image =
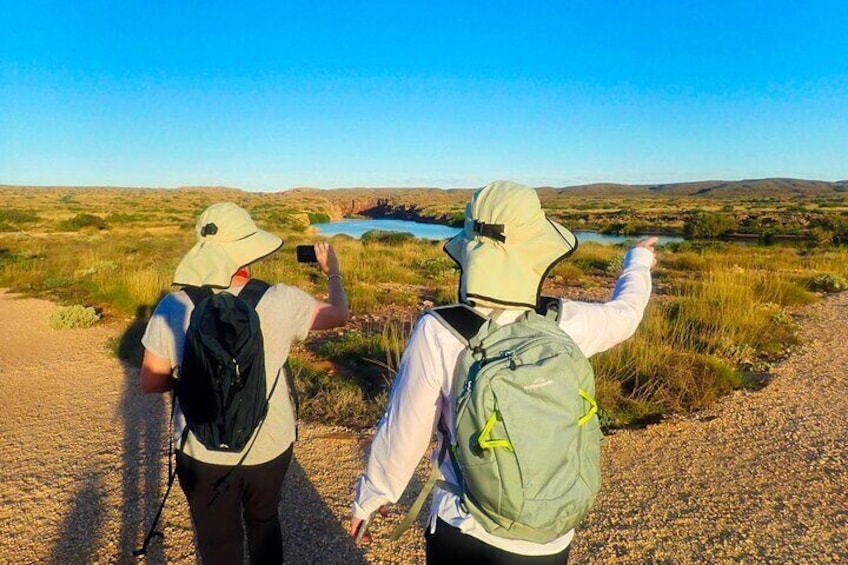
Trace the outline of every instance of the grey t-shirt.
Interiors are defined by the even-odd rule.
[[[256,307],[264,340],[267,391],[270,392],[276,378],[286,360],[293,342],[304,339],[310,329],[316,300],[298,288],[278,284],[269,288]],[[167,294],[157,306],[142,338],[142,345],[152,353],[171,362],[172,367],[179,365],[182,358],[185,338],[193,305],[186,292],[180,291]],[[295,420],[285,376],[281,373],[269,403],[268,414],[244,463],[254,465],[270,461],[285,451],[295,439]],[[243,453],[229,453],[208,450],[189,432],[183,452],[195,459],[211,464],[236,465]],[[185,418],[177,402],[174,418],[174,441],[178,444],[186,424]],[[237,295],[242,287],[225,290]],[[251,446],[252,438],[246,445],[245,449]]]

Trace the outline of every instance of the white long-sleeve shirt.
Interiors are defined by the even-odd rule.
[[[417,322],[403,356],[386,411],[373,439],[365,473],[358,483],[353,509],[354,517],[364,519],[384,504],[397,502],[411,478],[420,459],[428,447],[434,432],[438,434],[440,443],[447,440],[436,430],[440,417],[449,431],[454,429],[455,406],[451,394],[455,366],[465,346],[446,327],[432,316],[425,315]],[[651,293],[651,268],[654,257],[650,249],[634,248],[625,257],[624,266],[610,302],[599,304],[562,300],[559,324],[588,358],[631,337],[640,323]],[[430,527],[434,530],[437,517],[468,534],[502,550],[524,555],[548,555],[562,552],[572,540],[574,530],[547,544],[502,538],[489,534],[460,504],[460,499],[452,493],[435,488],[430,512]],[[451,484],[460,484],[447,457],[440,469],[443,478]],[[522,311],[510,309],[499,316],[495,322],[506,323],[518,318]],[[439,453],[437,448],[430,458],[435,461]]]

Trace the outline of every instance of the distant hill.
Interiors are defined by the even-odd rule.
[[[174,188],[158,187],[105,186],[84,186],[42,185],[10,185],[0,184],[0,189],[7,190],[23,189],[28,190],[51,191],[127,191],[150,190],[172,190],[182,192],[202,193],[211,194],[219,193],[223,194],[242,193],[242,189],[222,186],[182,186]]]
[[[586,196],[633,196],[654,194],[672,196],[735,197],[750,197],[773,196],[778,197],[801,196],[815,196],[848,192],[848,181],[833,182],[795,179],[771,178],[735,181],[701,181],[678,183],[643,185],[630,185],[606,183],[542,189],[546,191],[555,191],[563,195]]]
[[[774,197],[810,197],[848,193],[848,179],[832,182],[800,179],[769,178],[734,181],[712,180],[659,184],[632,185],[613,183],[599,183],[560,187],[536,187],[541,197],[570,196],[580,197],[649,196],[739,198]],[[297,187],[277,192],[272,192],[264,194],[283,194],[290,198],[297,196],[328,198],[334,201],[352,199],[361,200],[394,198],[409,200],[427,195],[426,200],[448,201],[467,198],[468,191],[478,187],[444,189],[424,187],[409,188],[391,187],[360,187],[323,189],[310,187]],[[90,186],[21,186],[0,184],[0,190],[11,190],[20,189],[46,191],[122,190],[129,191],[153,189],[161,191],[165,188]],[[251,194],[239,188],[222,186],[181,186],[170,190],[187,193],[227,196]]]
[[[184,192],[211,194],[224,194],[243,193],[242,189],[223,186],[181,186],[176,188],[177,191]]]

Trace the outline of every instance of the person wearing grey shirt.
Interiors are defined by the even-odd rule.
[[[299,289],[281,284],[271,285],[256,306],[264,345],[266,390],[271,391],[265,420],[240,452],[208,450],[186,427],[186,420],[177,399],[174,411],[173,437],[177,447],[177,476],[188,501],[197,536],[198,549],[204,565],[240,563],[243,555],[242,513],[245,521],[251,563],[283,563],[282,537],[278,515],[282,482],[291,459],[296,420],[285,378],[274,384],[288,356],[292,344],[305,338],[310,329],[328,329],[346,324],[349,314],[338,261],[332,247],[325,242],[315,245],[317,263],[328,278],[328,302],[319,301]],[[232,203],[218,203],[202,212],[197,224],[198,242],[185,256],[176,270],[174,285],[211,287],[215,291],[238,295],[250,278],[248,265],[276,251],[283,243],[279,237],[258,228],[245,210]],[[185,291],[179,290],[166,295],[156,307],[142,339],[144,354],[141,373],[141,387],[145,393],[163,393],[173,390],[176,370],[182,359],[193,303]],[[230,487],[217,493],[214,485],[226,476]]]

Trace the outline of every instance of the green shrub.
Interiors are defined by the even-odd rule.
[[[115,261],[109,260],[101,260],[85,268],[77,270],[75,273],[76,276],[83,277],[99,273],[113,272],[118,270],[118,265]]]
[[[398,232],[379,230],[371,230],[363,234],[361,239],[363,243],[372,243],[377,242],[389,245],[400,245],[415,240],[415,236],[411,233],[405,232]]]
[[[84,328],[93,326],[100,320],[100,316],[93,307],[87,307],[80,305],[74,305],[59,309],[49,316],[49,324],[51,328],[56,329]]]
[[[835,274],[821,274],[816,276],[808,282],[808,286],[811,290],[820,292],[835,293],[848,290],[848,281],[845,277]]]
[[[624,264],[624,254],[616,254],[607,260],[605,270],[607,274],[616,275],[620,274],[622,272]]]
[[[697,241],[685,240],[683,241],[675,241],[666,243],[658,246],[662,251],[670,251],[675,253],[693,251],[706,251],[711,250],[718,251],[729,248],[730,243],[715,241]]]
[[[87,228],[93,228],[99,230],[105,229],[106,224],[103,218],[92,214],[82,213],[75,216],[67,220],[60,222],[59,228],[64,231],[78,231]]]
[[[6,209],[0,209],[0,231],[15,231],[21,227],[38,221],[40,218],[34,211],[8,208]]]
[[[777,304],[781,306],[800,306],[814,303],[816,299],[815,295],[811,293],[800,284],[765,274],[758,283],[754,285],[755,291],[759,296],[761,301]]]
[[[714,238],[734,232],[738,229],[738,224],[735,219],[727,215],[722,214],[701,212],[693,215],[686,219],[684,223],[684,232],[687,238],[694,239],[709,239]]]
[[[325,213],[307,212],[307,215],[309,219],[310,224],[328,223],[330,222],[330,218],[329,214]]]
[[[456,227],[461,228],[464,226],[465,218],[465,212],[456,212],[451,214],[447,221],[447,225],[451,227]]]
[[[431,282],[435,279],[453,278],[458,276],[458,268],[454,262],[446,256],[414,260],[411,265],[419,274],[422,278],[422,280]]]

